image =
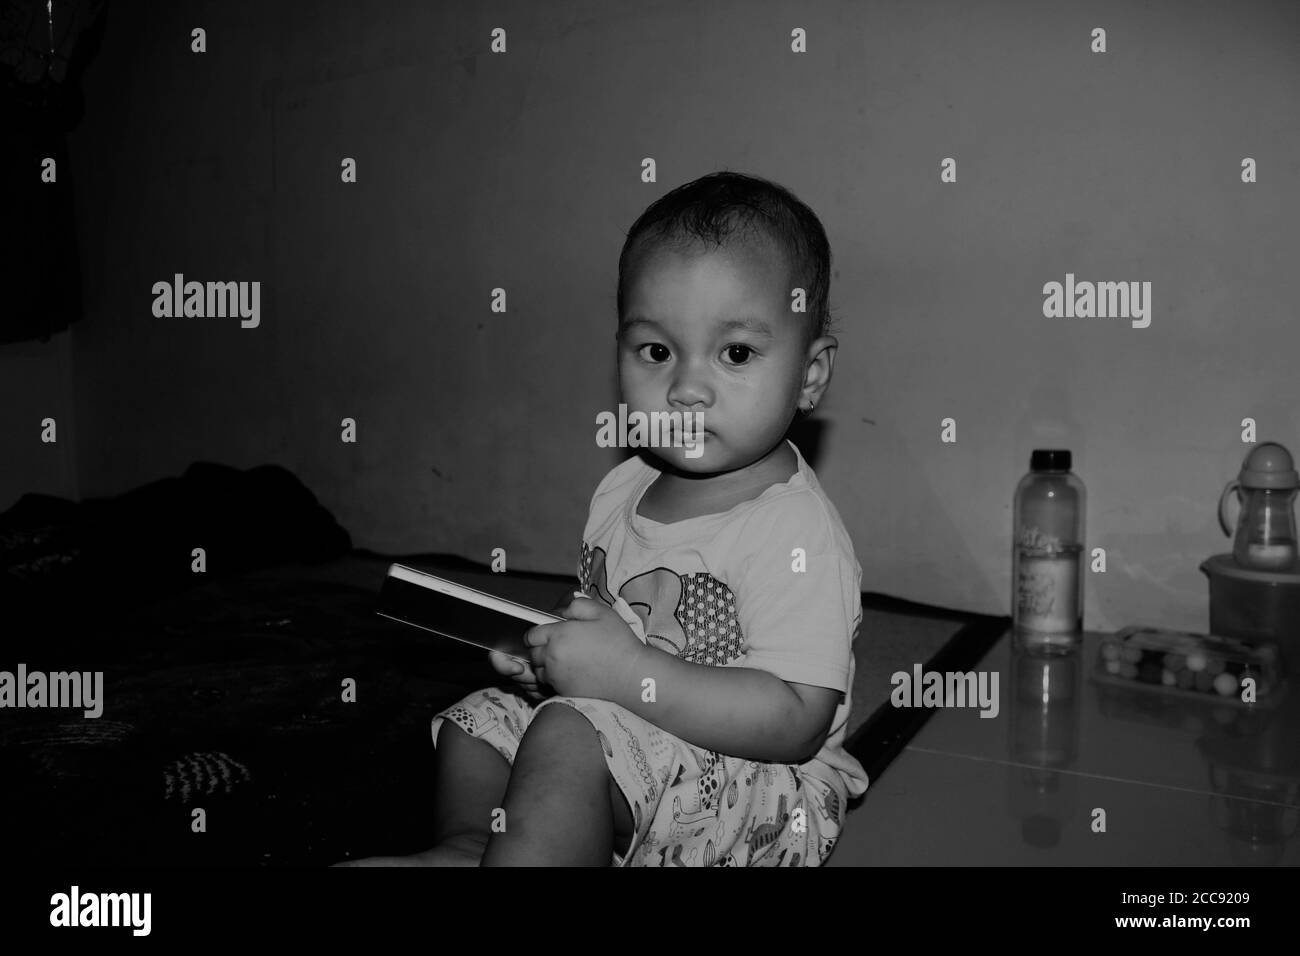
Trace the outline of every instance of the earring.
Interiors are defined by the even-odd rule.
[[[811,414],[815,407],[815,403],[811,399],[808,406],[806,413]]]

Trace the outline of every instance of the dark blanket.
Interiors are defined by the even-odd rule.
[[[104,671],[104,714],[91,720],[77,710],[0,708],[0,819],[5,820],[5,856],[12,866],[25,862],[187,866],[322,864],[360,853],[407,852],[428,847],[426,807],[431,776],[429,722],[434,711],[495,678],[480,654],[375,616],[375,597],[387,560],[349,558],[349,537],[290,473],[272,466],[244,471],[196,464],[181,479],[167,479],[118,497],[78,503],[29,494],[0,518],[1,671]],[[321,576],[257,577],[257,569],[292,562],[321,562]],[[207,548],[209,574],[190,573],[190,548]],[[341,701],[344,678],[357,681],[357,703]],[[192,810],[205,810],[207,833],[191,832]],[[323,573],[351,561],[343,582]]]
[[[33,670],[104,670],[105,712],[99,719],[85,719],[79,711],[0,710],[0,813],[7,822],[6,855],[12,860],[172,866],[322,864],[361,854],[411,852],[429,846],[426,808],[431,780],[430,718],[435,711],[495,679],[480,654],[373,615],[376,589],[385,565],[378,561],[375,587],[369,589],[325,582],[290,582],[242,577],[213,582],[152,605],[92,634],[66,635],[47,650],[49,634],[30,633],[16,657]],[[194,807],[206,811],[207,833],[190,832]],[[342,702],[343,679],[356,680],[356,703]]]
[[[11,621],[14,615],[48,621],[53,617],[95,617],[126,610],[206,581],[292,561],[325,562],[349,552],[351,538],[292,473],[278,466],[262,466],[245,471],[200,461],[191,465],[181,477],[159,480],[117,496],[75,502],[42,494],[27,494],[0,516],[0,604]],[[190,570],[194,548],[205,550],[206,571],[200,574]]]

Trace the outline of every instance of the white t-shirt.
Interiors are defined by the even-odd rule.
[[[834,689],[842,693],[829,736],[816,757],[800,765],[801,769],[833,784],[840,782],[849,798],[865,792],[869,781],[861,763],[843,749],[855,667],[852,644],[861,626],[861,568],[841,518],[796,446],[790,441],[798,462],[797,474],[727,511],[665,524],[635,514],[638,503],[659,472],[636,455],[612,469],[601,481],[592,498],[577,572],[582,589],[629,617],[635,612],[649,645],[694,663],[761,669],[783,680]]]

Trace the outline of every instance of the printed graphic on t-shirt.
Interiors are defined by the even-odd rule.
[[[744,638],[737,615],[735,596],[728,586],[706,572],[679,574],[667,567],[659,567],[627,579],[618,594],[640,618],[650,645],[689,662],[722,666],[744,657]],[[594,590],[611,608],[618,600],[609,590],[606,568],[606,552],[600,547],[591,548],[584,540],[582,545],[579,578],[582,589],[589,594]]]

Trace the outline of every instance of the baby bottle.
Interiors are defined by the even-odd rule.
[[[1243,568],[1273,571],[1292,569],[1297,557],[1297,532],[1292,506],[1300,481],[1290,455],[1280,443],[1261,443],[1247,455],[1237,479],[1226,486],[1219,503],[1219,521],[1226,535],[1233,535],[1227,512],[1228,497],[1235,488],[1240,505],[1233,549],[1234,560]]]
[[[1077,647],[1082,639],[1085,490],[1082,482],[1071,471],[1071,453],[1067,450],[1034,450],[1031,457],[1031,471],[1020,480],[1014,498],[1012,593],[1013,633],[1017,646],[1052,653],[1066,653]]]

